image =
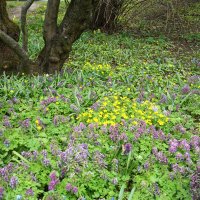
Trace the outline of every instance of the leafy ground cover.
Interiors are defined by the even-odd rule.
[[[164,37],[154,38],[135,38],[129,33],[107,35],[98,31],[85,33],[74,46],[73,51],[63,71],[59,74],[28,77],[24,75],[1,76],[0,87],[0,199],[64,199],[130,199],[158,199],[162,200],[181,199],[199,199],[200,147],[200,139],[199,135],[200,125],[199,121],[200,111],[200,60],[198,51],[193,52],[189,55],[177,57],[176,53],[170,50],[174,48],[173,42]],[[34,57],[42,45],[40,31],[43,11],[42,7],[29,17],[31,42],[29,53]]]

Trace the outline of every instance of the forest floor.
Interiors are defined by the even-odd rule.
[[[16,18],[20,19],[21,13],[21,8],[23,4],[24,3],[19,2],[19,4],[18,2],[16,7],[15,5],[14,7],[13,2],[8,2],[10,3],[9,7],[11,8],[8,9],[9,15],[11,19]],[[41,6],[41,2],[34,2],[31,6],[28,11],[29,13],[34,11]]]
[[[199,189],[200,120],[200,53],[198,48],[199,42],[197,33],[176,40],[159,33],[156,36],[149,32],[145,34],[134,34],[132,30],[109,34],[98,31],[85,31],[74,44],[68,60],[65,64],[61,73],[51,74],[46,74],[38,76],[16,75],[8,76],[4,74],[0,76],[0,199],[4,200],[17,199],[42,200],[53,199],[64,200],[68,199],[73,200],[98,200],[105,199],[109,200],[126,199],[132,200],[179,199],[185,200],[200,199]],[[42,36],[45,11],[45,6],[41,4],[38,8],[27,15],[29,38],[29,55],[32,59],[36,58],[45,44]],[[66,10],[66,4],[62,1],[58,18],[58,24],[62,20]],[[19,6],[20,2],[8,2],[10,10]],[[15,22],[19,24],[19,15],[13,15]]]

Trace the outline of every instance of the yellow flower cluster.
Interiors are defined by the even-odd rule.
[[[42,127],[39,120],[37,120],[39,119],[35,120],[37,130],[39,131],[42,130]]]
[[[98,102],[100,106],[97,110],[94,110],[90,108],[86,111],[80,114],[77,118],[78,120],[83,121],[89,123],[98,123],[98,125],[114,125],[118,123],[122,123],[122,120],[130,121],[129,122],[134,125],[137,125],[138,121],[142,120],[146,122],[148,125],[152,125],[152,124],[161,126],[168,122],[168,118],[164,115],[159,107],[153,103],[149,101],[145,101],[140,103],[133,99],[124,96],[124,97],[116,95],[113,96],[105,97],[101,100]]]
[[[110,75],[108,76],[112,75],[111,66],[108,64],[98,64],[94,63],[92,64],[88,62],[87,61],[83,67],[83,70],[88,71],[94,72],[99,74],[102,75]]]

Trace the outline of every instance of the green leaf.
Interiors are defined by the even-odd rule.
[[[123,198],[124,192],[125,186],[126,188],[125,184],[123,184],[120,190],[120,191],[119,195],[118,200],[122,200]]]

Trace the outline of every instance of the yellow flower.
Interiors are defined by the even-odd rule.
[[[34,123],[39,124],[39,120],[38,119],[34,121],[36,122]]]
[[[164,122],[160,120],[158,120],[158,124],[161,126],[164,125]]]
[[[103,102],[102,105],[105,106],[107,105],[107,102]]]
[[[95,121],[93,122],[98,122],[98,118],[96,117],[92,119]]]
[[[43,129],[42,128],[39,124],[37,127],[38,132],[39,131]]]

